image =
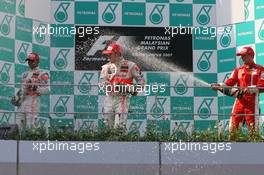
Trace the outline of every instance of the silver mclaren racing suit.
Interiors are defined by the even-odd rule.
[[[131,95],[136,95],[137,93],[133,84],[133,80],[136,79],[137,86],[144,86],[145,80],[138,66],[133,62],[123,59],[115,63],[110,62],[102,66],[102,70],[100,76],[100,83],[103,85],[106,92],[105,104],[103,108],[104,113],[103,118],[106,126],[114,126],[114,128],[121,127],[125,127],[127,122],[127,116],[130,100]]]
[[[40,110],[40,96],[43,95],[48,94],[50,90],[48,84],[49,80],[49,76],[47,72],[42,71],[37,67],[35,68],[24,73],[23,72],[22,79],[22,83],[21,90],[23,94],[23,99],[21,104],[18,108],[18,112],[16,116],[16,122],[20,128],[26,126],[30,128],[34,128],[35,126],[35,121],[38,116],[38,114]]]

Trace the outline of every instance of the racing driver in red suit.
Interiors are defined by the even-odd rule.
[[[250,131],[255,131],[255,124],[258,117],[259,112],[258,99],[259,98],[258,94],[264,91],[264,68],[260,65],[255,64],[254,59],[255,54],[254,50],[250,47],[244,47],[241,51],[236,54],[237,56],[241,56],[243,61],[244,65],[235,69],[232,74],[230,78],[223,83],[217,84],[219,83],[212,84],[212,89],[221,91],[225,94],[231,96],[235,96],[237,97],[234,104],[230,121],[229,125],[229,129],[230,133],[236,131],[240,126],[241,128],[245,121]],[[236,85],[239,88],[228,88],[228,86],[232,87]]]

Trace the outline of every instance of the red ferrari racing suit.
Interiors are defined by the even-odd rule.
[[[102,69],[100,77],[100,82],[106,86],[106,90],[109,87],[113,87],[120,84],[127,86],[133,85],[133,79],[135,79],[138,85],[145,85],[145,80],[141,72],[137,65],[133,62],[123,59],[122,59],[116,63],[112,63],[110,62],[102,66]],[[104,121],[107,126],[112,126],[113,124],[116,129],[118,126],[125,127],[127,122],[127,115],[130,102],[130,97],[131,97],[130,93],[123,92],[117,91],[113,91],[106,94],[105,105],[103,109],[105,114],[103,115]]]
[[[259,87],[264,87],[264,68],[261,66],[254,63],[251,66],[245,65],[235,69],[232,74],[230,78],[225,81],[225,85],[227,86],[231,86],[238,85],[236,86],[243,88],[241,89],[251,86],[256,86],[255,90],[257,90],[255,92],[244,94],[241,99],[236,99],[233,107],[232,114],[229,125],[229,130],[233,132],[233,129],[237,128],[242,124],[243,124],[245,121],[249,129],[255,127],[255,121],[256,117],[251,114],[259,114],[258,99],[258,93],[263,91],[264,90]],[[238,115],[241,114],[243,115]]]
[[[38,115],[40,108],[40,95],[44,95],[49,93],[49,88],[48,83],[49,77],[48,73],[41,71],[38,67],[23,73],[22,78],[22,82],[23,84],[21,89],[22,89],[23,94],[24,98],[21,104],[18,108],[18,112],[16,116],[16,122],[20,128],[24,127],[26,125],[30,128],[36,127],[35,126],[35,121]],[[36,85],[33,84],[35,83]]]

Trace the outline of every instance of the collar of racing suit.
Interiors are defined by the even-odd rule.
[[[30,71],[34,71],[39,70],[39,66],[36,67],[32,69],[30,69]]]
[[[119,60],[114,63],[109,62],[112,64],[119,65],[124,59],[122,56]]]
[[[256,68],[257,66],[255,62],[251,62],[253,63],[249,65],[244,65],[245,68],[248,69]]]

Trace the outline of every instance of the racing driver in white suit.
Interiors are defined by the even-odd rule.
[[[43,71],[39,69],[39,64],[40,58],[38,54],[34,53],[30,53],[27,59],[30,70],[22,74],[22,83],[20,91],[20,97],[14,96],[12,99],[12,103],[16,106],[18,107],[16,118],[16,124],[17,122],[19,128],[23,128],[27,126],[29,128],[35,128],[35,122],[38,116],[40,109],[40,96],[42,95],[49,94],[49,88],[48,84],[49,80],[49,76],[48,73]]]
[[[103,86],[106,91],[106,95],[104,109],[104,113],[103,117],[105,125],[109,127],[119,128],[118,127],[126,128],[128,108],[129,108],[130,100],[131,95],[137,95],[138,91],[138,87],[143,87],[145,83],[145,80],[138,66],[133,62],[126,60],[122,57],[123,51],[122,47],[118,44],[113,42],[114,43],[109,44],[103,52],[104,55],[109,59],[109,63],[102,66],[102,70],[100,76],[100,83],[99,85]],[[132,83],[135,78],[137,84],[135,87]]]

